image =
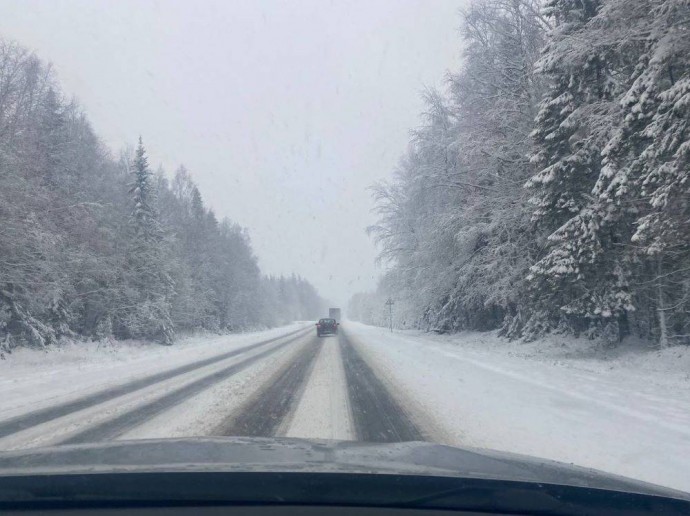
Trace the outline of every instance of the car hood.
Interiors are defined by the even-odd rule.
[[[0,476],[135,472],[310,472],[420,475],[567,485],[672,497],[690,500],[689,494],[593,470],[515,454],[481,449],[452,447],[422,442],[386,444],[280,438],[276,439],[233,437],[229,438],[197,438],[120,441],[96,444],[58,446],[0,453]]]

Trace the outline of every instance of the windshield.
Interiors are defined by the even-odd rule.
[[[421,442],[506,452],[582,466],[690,492],[690,7],[681,0],[467,0],[277,1],[0,0],[0,452],[48,446],[162,438],[233,437],[324,439],[373,443]]]

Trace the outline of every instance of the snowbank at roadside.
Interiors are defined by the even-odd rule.
[[[651,373],[649,380],[665,383],[687,382],[690,387],[690,346],[673,346],[663,349],[659,349],[641,341],[627,340],[616,346],[609,346],[596,341],[564,335],[552,335],[532,342],[510,341],[497,335],[498,331],[488,332],[465,331],[455,334],[441,335],[415,330],[395,331],[399,337],[420,338],[426,341],[452,344],[471,353],[486,353],[490,356],[496,353],[507,356],[542,362],[560,367],[606,373],[613,371],[625,373],[626,371],[635,375]]]
[[[342,326],[356,341],[361,351],[376,370],[413,409],[423,413],[435,440],[458,446],[476,446],[532,455],[595,468],[685,490],[690,492],[690,352],[684,348],[672,348],[660,351],[638,349],[634,352],[596,348],[591,342],[557,337],[537,343],[508,342],[492,333],[465,333],[453,335],[432,335],[411,331],[391,333],[384,329],[348,322]]]

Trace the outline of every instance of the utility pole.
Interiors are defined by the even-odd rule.
[[[393,299],[389,297],[385,303],[386,306],[388,306],[389,310],[390,331],[393,332],[393,321],[392,308],[394,303]]]

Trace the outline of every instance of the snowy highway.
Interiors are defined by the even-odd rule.
[[[602,359],[598,354],[589,358],[583,341],[545,341],[538,344],[510,343],[487,332],[440,336],[411,331],[391,333],[385,329],[345,321],[338,336],[317,338],[313,324],[304,322],[266,331],[231,335],[190,337],[170,347],[138,343],[82,343],[46,353],[21,349],[0,364],[0,450],[115,440],[203,436],[288,437],[372,442],[427,441],[455,446],[496,449],[577,464],[690,491],[690,396],[687,372],[690,354],[679,348]]]
[[[424,440],[424,433],[404,407],[404,400],[397,399],[362,357],[355,343],[342,330],[339,336],[317,338],[312,326],[307,326],[168,369],[154,371],[93,392],[55,397],[50,405],[37,409],[27,406],[28,411],[0,420],[0,446],[6,449],[56,444],[74,444],[119,439],[192,435],[256,436],[262,437],[281,436],[347,439],[377,442]]]

